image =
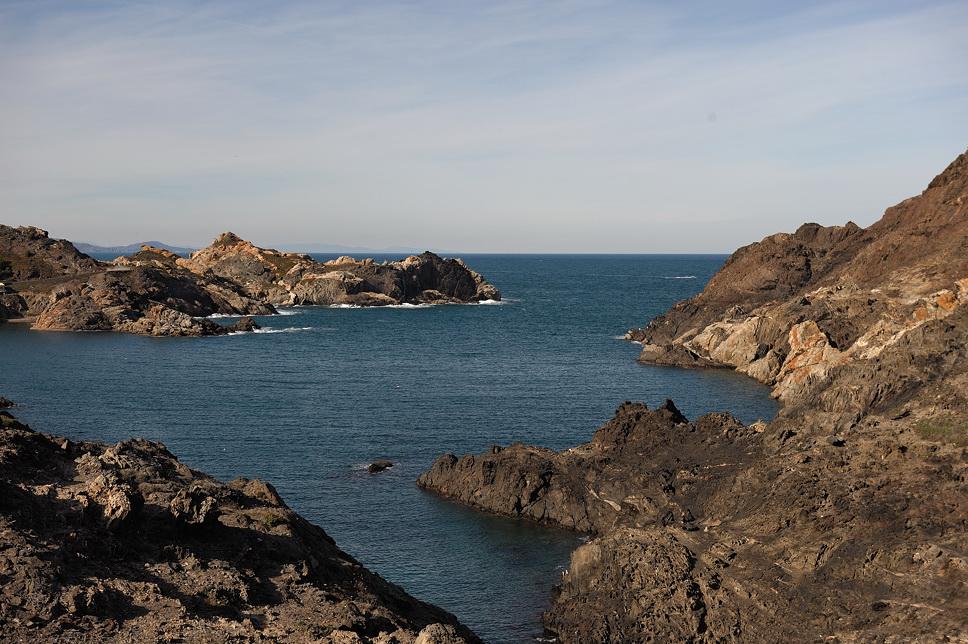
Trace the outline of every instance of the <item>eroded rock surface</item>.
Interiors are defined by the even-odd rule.
[[[444,455],[417,481],[422,487],[479,509],[577,529],[595,537],[576,550],[545,617],[546,627],[563,642],[689,641],[693,642],[858,641],[960,641],[968,631],[968,306],[968,155],[962,155],[919,196],[896,206],[871,228],[804,226],[793,235],[777,235],[736,252],[702,293],[629,336],[643,343],[642,360],[681,366],[730,366],[771,385],[783,404],[776,419],[747,427],[726,414],[711,414],[689,422],[669,403],[654,411],[626,402],[587,444],[559,452],[516,444],[473,456]]]
[[[371,259],[359,260],[346,256],[325,262],[317,262],[308,255],[261,248],[231,233],[223,233],[208,247],[193,254],[190,259],[179,259],[178,264],[202,275],[216,275],[239,284],[251,296],[279,305],[298,305],[303,304],[376,306],[407,303],[461,303],[500,299],[500,292],[459,259],[445,259],[429,252],[394,262],[377,263]]]
[[[184,466],[159,443],[133,439],[113,445],[75,442],[34,432],[5,412],[0,412],[0,632],[4,641],[123,642],[185,641],[190,642],[353,642],[458,644],[478,640],[450,614],[421,602],[372,573],[339,549],[327,534],[289,509],[269,483],[239,478],[226,485]]]
[[[830,382],[831,373],[844,363],[872,359],[927,323],[946,318],[968,304],[968,153],[962,154],[920,194],[887,210],[881,220],[864,230],[853,224],[827,228],[808,223],[793,234],[777,234],[735,252],[699,295],[677,305],[642,328],[628,331],[627,338],[643,343],[641,361],[680,366],[721,366],[733,368],[773,387],[775,396],[782,400],[805,399]]]
[[[305,255],[260,248],[227,232],[209,246],[184,259],[167,250],[146,245],[138,252],[109,263],[97,261],[77,251],[68,240],[51,240],[45,231],[29,227],[14,228],[0,225],[0,322],[18,318],[32,321],[34,330],[115,331],[156,336],[194,336],[217,335],[258,328],[252,321],[244,321],[231,328],[203,319],[216,314],[234,316],[270,315],[276,312],[274,305],[310,304],[376,306],[409,303],[461,303],[500,299],[500,292],[458,259],[445,259],[428,252],[397,262],[376,263],[371,259],[359,261],[346,256],[323,264]]]

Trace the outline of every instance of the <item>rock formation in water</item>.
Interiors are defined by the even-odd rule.
[[[111,330],[145,335],[168,336],[218,335],[238,331],[203,318],[213,315],[265,315],[275,313],[274,304],[344,304],[368,306],[408,303],[457,303],[501,299],[498,291],[458,259],[444,259],[428,252],[396,262],[378,264],[369,259],[360,261],[345,257],[321,264],[308,256],[259,248],[226,232],[210,246],[185,259],[167,250],[144,245],[138,253],[103,263],[78,252],[69,241],[50,239],[45,231],[29,227],[14,228],[0,225],[0,322],[16,318],[32,320],[35,330]]]
[[[968,152],[951,164],[922,194],[888,210],[883,219],[868,228],[804,226],[793,235],[775,235],[736,252],[702,292],[629,336],[643,343],[643,361],[682,366],[730,366],[771,385],[783,404],[776,420],[747,427],[724,413],[687,421],[670,402],[656,410],[624,403],[588,444],[558,452],[517,444],[476,456],[442,456],[418,481],[424,488],[489,512],[525,517],[590,533],[595,538],[575,551],[544,622],[562,642],[689,641],[955,641],[968,631],[968,305]]]
[[[365,306],[376,306],[409,303],[461,303],[501,299],[498,290],[458,259],[444,259],[430,252],[408,257],[402,261],[378,263],[371,259],[358,260],[345,256],[325,262],[319,262],[304,254],[286,253],[258,247],[231,233],[223,233],[208,247],[193,254],[190,259],[180,260],[180,264],[201,275],[213,274],[237,283],[251,296],[278,305],[324,305],[343,304]]]
[[[29,227],[14,228],[0,225],[0,278],[4,283],[0,297],[0,319],[26,318],[32,320],[33,328],[41,330],[110,330],[147,335],[182,336],[216,335],[231,332],[230,328],[200,318],[214,314],[241,315],[269,314],[276,312],[272,306],[248,296],[232,283],[215,277],[202,277],[176,266],[163,251],[146,247],[138,255],[111,263],[100,262],[80,253],[67,241],[50,239],[45,231]]]
[[[421,602],[371,572],[341,550],[325,532],[289,509],[269,483],[239,478],[225,485],[180,463],[162,444],[133,439],[113,445],[72,441],[35,432],[5,412],[0,412],[0,630],[3,641],[118,642],[294,642],[455,644],[479,640],[447,612]]]

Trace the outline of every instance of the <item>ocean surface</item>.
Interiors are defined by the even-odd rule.
[[[156,339],[105,333],[30,333],[24,325],[0,325],[0,394],[21,404],[14,412],[36,429],[77,439],[116,441],[136,435],[162,441],[186,464],[227,481],[239,475],[265,478],[275,485],[289,505],[324,528],[340,546],[370,568],[420,598],[450,610],[488,642],[528,642],[541,635],[540,616],[578,538],[575,534],[473,512],[418,490],[413,481],[442,452],[477,453],[493,445],[520,441],[559,449],[585,442],[623,400],[641,400],[653,406],[670,397],[689,418],[713,410],[729,410],[745,422],[771,418],[777,409],[766,388],[728,370],[687,370],[637,364],[638,346],[618,339],[629,327],[642,325],[677,301],[699,292],[725,256],[591,256],[467,255],[466,261],[503,291],[504,304],[370,309],[302,307],[260,319],[264,332],[204,339]],[[366,474],[365,465],[378,457],[392,459],[398,465],[379,475]]]

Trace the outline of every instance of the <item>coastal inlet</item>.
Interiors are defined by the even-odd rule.
[[[291,508],[327,530],[342,550],[418,598],[449,610],[487,642],[526,642],[541,634],[540,613],[548,608],[551,589],[580,539],[575,533],[480,514],[419,490],[413,481],[442,453],[481,453],[495,443],[523,442],[562,450],[586,442],[624,400],[642,400],[654,408],[670,397],[687,417],[727,409],[745,423],[773,417],[776,407],[767,388],[729,370],[686,370],[637,364],[638,346],[616,337],[699,291],[724,260],[724,256],[477,256],[463,258],[501,291],[504,303],[383,308],[281,307],[282,316],[256,316],[261,332],[208,338],[154,338],[108,333],[36,333],[19,324],[0,325],[0,393],[18,403],[17,417],[40,430],[77,439],[115,441],[138,435],[163,442],[184,464],[228,481],[240,476],[270,480]],[[374,476],[367,472],[368,465],[384,458],[395,465]]]

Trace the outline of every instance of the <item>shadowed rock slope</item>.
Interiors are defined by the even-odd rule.
[[[203,318],[213,315],[266,315],[276,313],[274,305],[305,304],[375,306],[409,303],[461,303],[501,299],[498,290],[458,259],[445,259],[429,252],[397,262],[376,263],[371,259],[359,261],[345,256],[322,264],[305,255],[260,248],[227,232],[210,246],[185,259],[163,249],[144,245],[140,251],[109,263],[97,261],[77,251],[69,241],[50,239],[45,231],[30,227],[11,228],[0,224],[0,322],[16,318],[30,321],[36,330],[109,330],[155,336],[189,336],[218,335],[244,329],[224,326]]]
[[[723,413],[688,421],[669,403],[655,410],[626,402],[586,445],[559,452],[516,444],[477,456],[442,456],[417,482],[424,488],[484,510],[574,528],[595,536],[575,552],[545,617],[546,626],[564,642],[689,641],[958,641],[968,630],[968,309],[965,305],[968,157],[962,155],[919,196],[893,207],[871,228],[805,226],[793,235],[777,235],[736,252],[703,292],[632,335],[644,343],[643,359],[682,366],[731,366],[771,384],[784,404],[775,420],[747,427]]]
[[[269,483],[239,478],[225,485],[180,463],[159,443],[133,439],[113,445],[78,443],[33,431],[6,412],[0,412],[0,637],[3,641],[116,642],[293,642],[454,644],[479,641],[449,613],[419,601],[372,573],[339,549],[327,534],[288,508]]]

